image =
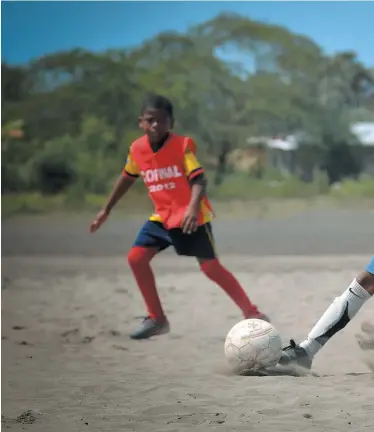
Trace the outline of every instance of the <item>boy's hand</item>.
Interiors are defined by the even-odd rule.
[[[186,212],[183,219],[182,223],[182,227],[183,233],[188,234],[190,234],[198,229],[198,215],[199,209],[196,209],[192,207],[189,207]]]
[[[92,233],[96,232],[107,219],[109,215],[109,213],[106,209],[102,209],[96,216],[94,220],[92,222],[90,226],[90,233]]]

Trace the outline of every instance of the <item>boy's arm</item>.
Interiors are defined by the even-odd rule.
[[[191,185],[191,196],[189,206],[186,212],[182,226],[184,232],[189,233],[196,230],[198,227],[198,217],[201,201],[206,192],[207,180],[202,167],[195,155],[191,147],[187,147],[184,160],[185,172]]]
[[[102,208],[90,225],[90,232],[92,233],[98,230],[102,224],[106,221],[111,211],[116,204],[127,192],[135,182],[140,175],[140,171],[135,163],[131,157],[131,154],[129,154],[124,168],[120,176],[116,180],[111,193],[108,198],[106,205]]]
[[[135,182],[137,178],[126,175],[122,173],[117,179],[114,184],[112,191],[108,198],[107,202],[103,209],[108,215],[112,209],[117,203],[127,192]]]
[[[109,214],[112,209],[116,204],[128,191],[135,182],[140,175],[140,171],[137,165],[131,155],[131,148],[121,175],[117,179],[114,185],[111,193],[104,208],[105,211]]]
[[[205,195],[207,183],[207,179],[204,173],[203,173],[196,175],[191,181],[190,179],[191,187],[191,197],[190,201],[189,206],[197,216],[200,208],[200,204],[203,197]]]
[[[191,186],[191,194],[190,207],[195,208],[197,212],[199,210],[201,201],[206,191],[207,181],[204,171],[202,166],[195,155],[196,151],[196,144],[189,138],[184,157],[184,162],[185,172],[187,176]]]

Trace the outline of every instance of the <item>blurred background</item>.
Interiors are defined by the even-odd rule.
[[[210,193],[217,202],[250,202],[313,203],[322,202],[329,205],[372,205],[374,191],[374,3],[366,2],[8,2],[2,2],[2,161],[2,193],[3,215],[60,210],[97,209],[103,204],[114,180],[122,169],[130,143],[141,134],[136,124],[141,104],[147,92],[158,92],[172,99],[177,119],[176,131],[193,137],[198,144],[198,156],[206,168],[210,181]],[[145,189],[139,182],[132,193],[132,211],[146,207]]]
[[[361,360],[355,339],[363,320],[373,320],[372,304],[324,350],[315,367],[321,378],[234,380],[224,371],[222,338],[239,317],[234,305],[201,273],[195,260],[172,258],[173,247],[154,260],[157,285],[175,333],[155,343],[134,345],[127,336],[145,306],[124,257],[152,208],[141,180],[119,204],[106,224],[93,236],[87,228],[123,168],[131,142],[141,134],[137,122],[141,105],[148,92],[159,92],[174,101],[177,131],[194,137],[209,180],[209,193],[215,209],[214,233],[220,258],[242,283],[252,300],[270,316],[286,342],[289,336],[301,341],[326,307],[367,264],[374,246],[374,2],[90,2],[2,1],[1,134],[2,203],[1,264],[2,425],[6,430],[49,432],[96,431],[200,431],[340,431],[373,431],[373,381]]]

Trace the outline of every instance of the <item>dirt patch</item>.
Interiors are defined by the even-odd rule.
[[[292,432],[324,430],[335,432],[373,430],[374,394],[372,363],[372,303],[368,302],[355,320],[331,341],[316,358],[312,374],[301,376],[278,375],[265,377],[237,376],[228,373],[223,351],[223,341],[229,329],[241,318],[240,313],[223,292],[201,274],[195,261],[174,256],[170,251],[156,258],[153,264],[161,297],[171,324],[171,333],[148,341],[131,341],[127,336],[144,313],[143,302],[123,256],[133,240],[138,224],[113,222],[97,238],[86,235],[86,223],[56,222],[44,223],[38,227],[35,221],[27,224],[7,226],[5,243],[8,256],[2,258],[2,272],[8,288],[2,291],[2,422],[4,427],[18,432],[32,427],[39,432],[122,431],[176,432],[220,430],[225,431]],[[286,342],[290,337],[301,340],[335,296],[339,295],[368,261],[372,239],[365,217],[341,213],[339,218],[311,215],[284,221],[256,221],[217,225],[216,235],[224,264],[236,274],[252,299],[270,316]],[[359,250],[362,255],[351,255]]]

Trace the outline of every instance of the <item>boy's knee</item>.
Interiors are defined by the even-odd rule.
[[[211,260],[205,260],[201,262],[200,263],[200,267],[203,273],[209,278],[214,277],[214,276],[217,272],[217,267],[221,265],[217,259],[213,259]]]
[[[137,253],[132,249],[131,248],[127,256],[127,260],[130,267],[137,266],[135,265],[139,262],[139,258]]]
[[[143,265],[145,263],[149,262],[149,260],[146,248],[136,247],[132,247],[134,248],[131,248],[127,256],[128,263],[132,268]]]
[[[374,274],[364,271],[357,278],[358,283],[370,294],[373,295],[374,293]]]

